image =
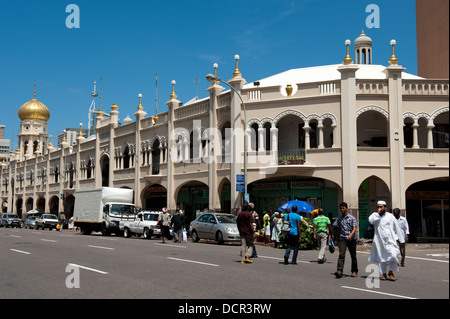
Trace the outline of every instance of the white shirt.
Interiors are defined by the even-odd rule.
[[[393,261],[398,262],[398,256],[400,253],[397,241],[398,239],[402,243],[406,242],[400,229],[396,218],[391,213],[387,212],[381,217],[378,212],[375,212],[370,215],[369,220],[370,224],[374,226],[375,231],[372,245],[372,249],[369,261],[377,263]]]
[[[406,239],[406,236],[410,234],[409,231],[409,226],[406,218],[402,216],[400,216],[397,220],[399,227],[401,230],[405,239]]]

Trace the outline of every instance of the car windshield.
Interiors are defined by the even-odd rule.
[[[35,216],[32,216],[28,217],[28,221],[29,219],[31,221],[36,219],[36,217]]]
[[[231,215],[216,215],[216,217],[219,223],[236,223],[236,217]]]
[[[135,206],[131,205],[116,204],[112,204],[111,207],[110,211],[110,215],[111,217],[128,218],[134,218],[136,214],[136,210]]]
[[[157,214],[145,214],[144,216],[144,220],[147,221],[158,221],[158,219],[159,215]]]
[[[43,218],[48,219],[58,219],[56,215],[50,214],[45,214],[44,213]]]
[[[7,214],[6,213],[5,218],[17,218],[17,215],[11,214]]]

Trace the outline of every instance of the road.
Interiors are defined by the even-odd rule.
[[[173,298],[187,300],[216,299],[222,300],[269,299],[289,298],[294,299],[449,299],[449,268],[448,245],[444,249],[427,245],[427,249],[408,243],[406,266],[398,272],[396,282],[379,282],[379,288],[367,286],[371,281],[367,247],[361,247],[358,252],[359,278],[350,278],[350,258],[347,254],[343,278],[337,280],[334,275],[338,254],[327,254],[328,261],[321,265],[316,263],[318,251],[299,251],[298,265],[283,265],[283,251],[269,247],[257,246],[259,257],[254,259],[254,264],[240,264],[239,244],[191,243],[163,243],[158,239],[147,240],[139,238],[105,237],[94,235],[85,236],[75,232],[0,228],[0,298],[16,299],[57,298],[80,299],[132,299],[136,298],[153,299]]]

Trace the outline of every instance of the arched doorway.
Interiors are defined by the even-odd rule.
[[[22,198],[18,198],[16,201],[16,206],[15,204],[16,212],[16,214],[20,217],[18,218],[22,218],[23,199]]]
[[[448,177],[446,178],[423,181],[415,183],[408,187],[406,194],[406,216],[410,229],[410,241],[420,240],[421,238],[434,239],[439,239],[446,238],[448,242],[450,230],[449,229],[449,204]]]
[[[41,211],[45,211],[45,199],[44,197],[40,197],[37,201],[36,205],[36,209],[37,209]]]
[[[100,166],[102,179],[102,186],[104,187],[108,187],[109,185],[110,176],[109,175],[109,157],[106,155],[105,155],[101,158],[100,162]]]
[[[358,204],[358,212],[359,218],[358,222],[359,228],[359,237],[362,238],[373,237],[372,228],[369,223],[368,219],[371,213],[377,211],[377,201],[382,200],[386,201],[387,205],[389,211],[391,211],[391,195],[389,189],[387,185],[384,181],[379,178],[375,176],[370,176],[362,182],[358,190],[359,201]]]
[[[64,213],[66,216],[66,218],[67,220],[73,217],[74,210],[75,198],[73,195],[68,195],[64,202]]]
[[[209,200],[209,188],[206,184],[199,181],[191,181],[179,187],[176,193],[176,199],[177,207],[184,211],[186,219],[186,221],[191,221],[196,218],[199,213],[203,210],[208,208]]]
[[[142,201],[143,209],[149,211],[160,211],[167,206],[167,189],[163,186],[158,184],[154,184],[147,187],[143,190],[142,197]]]
[[[59,198],[56,196],[54,196],[50,198],[49,205],[49,210],[51,214],[53,214],[58,215],[59,211]]]
[[[29,198],[26,200],[25,209],[25,213],[33,209],[33,205],[34,201],[33,198],[29,197],[31,198]]]

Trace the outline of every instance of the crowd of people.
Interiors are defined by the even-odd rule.
[[[263,216],[261,225],[253,203],[244,203],[242,210],[237,216],[237,225],[241,239],[241,264],[248,264],[253,263],[252,258],[257,257],[255,242],[255,235],[264,234],[264,246],[269,246],[270,241],[276,249],[280,247],[280,239],[282,235],[286,236],[286,248],[284,254],[284,263],[289,265],[289,259],[292,251],[291,264],[297,264],[299,244],[302,240],[301,223],[302,217],[296,205],[281,212],[267,211]],[[369,261],[378,264],[380,273],[380,280],[398,280],[393,273],[399,271],[399,266],[405,267],[405,244],[409,233],[406,218],[402,217],[398,208],[393,209],[393,214],[387,212],[387,206],[385,201],[377,201],[377,212],[372,213],[369,218],[369,222],[374,229],[374,236]],[[318,209],[318,215],[313,219],[314,227],[314,240],[317,240],[319,248],[318,263],[322,264],[327,261],[325,254],[328,246],[332,254],[336,246],[339,253],[335,278],[343,278],[345,259],[348,249],[351,259],[351,277],[358,277],[357,244],[356,232],[358,227],[356,218],[348,212],[348,205],[345,201],[339,204],[339,218],[325,217],[323,209]]]

